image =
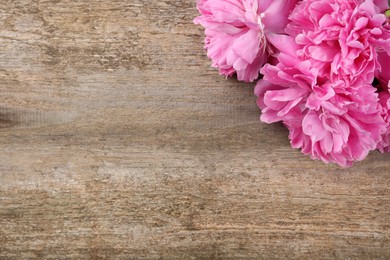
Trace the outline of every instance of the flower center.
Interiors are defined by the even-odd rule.
[[[265,16],[264,12],[257,16],[257,22],[259,26],[259,32],[260,44],[260,48],[265,52],[267,48],[267,42],[265,34],[265,27],[262,21],[262,20]]]
[[[263,25],[262,20],[265,16],[264,12],[263,14],[262,12],[257,18],[259,18],[257,20],[258,24],[260,27],[260,28],[264,30],[264,23]]]

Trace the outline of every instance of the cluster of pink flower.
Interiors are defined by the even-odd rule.
[[[298,148],[312,158],[345,166],[351,166],[353,162],[364,159],[371,150],[378,149],[383,152],[390,152],[390,33],[389,4],[388,0],[198,0],[197,5],[200,15],[193,21],[205,27],[205,48],[213,66],[219,69],[220,74],[227,76],[237,75],[238,80],[249,82],[259,79],[255,88],[255,94],[258,98],[257,102],[262,111],[261,120],[268,123],[281,122],[290,130],[289,137],[293,148]]]

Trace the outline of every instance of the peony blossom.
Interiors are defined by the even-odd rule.
[[[205,48],[208,56],[212,61],[212,65],[219,69],[220,74],[227,76],[231,76],[236,72],[238,80],[251,82],[258,78],[260,70],[269,57],[273,53],[273,49],[267,40],[268,36],[273,33],[283,33],[288,21],[288,16],[298,0],[198,0],[197,7],[201,15],[195,18],[194,22],[205,27]]]
[[[390,56],[385,52],[382,52],[378,53],[378,59],[379,67],[376,71],[376,77],[379,81],[381,85],[382,88],[385,89],[389,88],[390,80]]]
[[[286,31],[290,34],[301,47],[298,54],[302,58],[310,60],[313,66],[319,70],[320,75],[329,75],[332,80],[338,79],[342,79],[355,85],[368,83],[372,82],[376,70],[378,66],[377,57],[377,51],[386,52],[390,56],[390,31],[384,25],[386,21],[386,16],[381,12],[384,4],[383,1],[376,1],[378,6],[371,0],[330,0],[326,1],[320,0],[304,0],[297,5],[290,17],[292,21],[288,26]]]
[[[387,125],[387,129],[385,133],[382,135],[382,139],[378,144],[376,148],[382,152],[390,152],[390,95],[388,90],[386,90],[379,93],[379,103],[381,106],[381,114],[383,118]]]
[[[390,95],[389,91],[390,87],[390,70],[387,68],[390,68],[390,56],[385,53],[386,52],[382,52],[378,54],[378,61],[380,65],[380,69],[377,70],[377,78],[379,81],[379,103],[381,106],[381,114],[384,120],[387,124],[387,130],[382,136],[382,141],[378,144],[377,149],[383,152],[390,152]]]
[[[255,93],[259,98],[257,103],[262,110],[261,120],[268,123],[282,121],[290,131],[289,137],[293,148],[300,148],[304,154],[308,154],[314,159],[320,159],[327,163],[332,162],[344,166],[350,166],[355,161],[363,160],[371,150],[375,149],[386,129],[386,124],[381,114],[381,107],[378,103],[378,95],[375,88],[370,84],[361,84],[351,85],[350,80],[343,77],[337,78],[325,74],[313,64],[312,60],[303,58],[300,51],[303,47],[296,43],[291,36],[278,36],[270,40],[280,51],[278,58],[279,63],[275,65],[266,64],[261,71],[265,77],[256,84]]]

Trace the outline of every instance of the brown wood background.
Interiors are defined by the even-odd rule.
[[[195,0],[109,0],[0,0],[0,259],[161,259],[279,259],[283,258],[316,259],[344,258],[390,259],[390,155],[372,152],[366,160],[347,170],[313,160],[290,148],[286,130],[280,125],[267,125],[258,121],[259,113],[253,93],[253,86],[222,77],[211,67],[203,49],[203,30],[191,23],[196,14]]]

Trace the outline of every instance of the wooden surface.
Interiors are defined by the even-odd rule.
[[[390,259],[390,155],[374,152],[364,161],[349,169],[345,169],[315,161],[290,148],[286,130],[280,125],[267,125],[258,121],[259,113],[253,93],[253,86],[221,77],[212,69],[203,49],[203,30],[191,23],[197,13],[194,0],[129,0],[0,0],[0,259],[251,259],[277,259],[288,258],[311,259]]]

